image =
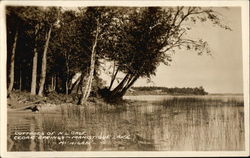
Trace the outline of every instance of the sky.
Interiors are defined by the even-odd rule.
[[[211,50],[212,56],[206,55],[198,56],[197,53],[185,50],[177,51],[173,57],[173,61],[169,67],[162,64],[157,68],[156,75],[151,78],[152,82],[147,83],[146,79],[141,79],[137,80],[134,86],[152,86],[175,87],[194,87],[203,86],[206,91],[210,93],[243,93],[243,76],[242,53],[241,26],[241,10],[237,7],[231,7],[229,8],[212,8],[216,11],[220,13],[223,19],[223,22],[232,28],[232,31],[225,30],[221,28],[214,26],[210,23],[201,23],[194,25],[188,34],[188,36],[194,39],[200,38],[208,42],[209,47]]]
[[[145,79],[141,79],[136,82],[135,86],[153,86],[176,87],[193,87],[202,86],[210,93],[243,93],[243,78],[242,51],[241,28],[241,12],[240,8],[234,7],[229,8],[216,8],[215,10],[220,13],[223,18],[223,21],[232,28],[232,31],[225,30],[221,28],[216,27],[209,23],[205,23],[199,24],[193,27],[189,34],[190,37],[199,38],[199,37],[208,42],[209,46],[211,50],[212,56],[207,55],[199,56],[194,52],[183,51],[179,51],[174,55],[173,60],[171,66],[166,66],[162,64],[157,68],[156,76],[152,77],[153,83],[147,83]]]

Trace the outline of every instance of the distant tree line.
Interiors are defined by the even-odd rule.
[[[13,89],[23,91],[29,91],[31,95],[38,95],[43,96],[50,92],[62,93],[66,94],[75,93],[80,94],[78,104],[84,104],[87,100],[89,96],[97,94],[108,99],[121,98],[136,81],[140,78],[149,78],[154,75],[157,67],[161,63],[170,65],[174,51],[181,49],[194,50],[200,55],[204,53],[210,53],[206,42],[201,39],[191,39],[186,36],[192,25],[201,22],[209,21],[218,26],[224,29],[231,29],[221,23],[217,13],[211,9],[198,7],[87,7],[80,7],[73,9],[67,9],[60,7],[16,6],[7,6],[6,11],[7,33],[7,71],[8,93],[11,93]],[[110,86],[104,87],[104,82],[100,75],[101,69],[107,69],[102,66],[102,61],[112,63],[110,70]],[[124,78],[118,78],[118,74],[124,74]],[[114,86],[115,82],[119,83]]]
[[[144,93],[151,92],[153,94],[162,94],[179,95],[206,95],[209,93],[207,92],[206,92],[202,86],[193,88],[187,87],[179,88],[175,87],[173,88],[161,87],[157,87],[151,86],[153,87],[133,87],[133,90],[140,93],[141,92],[146,92]]]

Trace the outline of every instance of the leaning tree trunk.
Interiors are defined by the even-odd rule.
[[[41,96],[43,95],[44,87],[46,76],[47,60],[47,52],[50,38],[52,29],[52,25],[51,25],[49,30],[46,36],[46,42],[44,48],[43,56],[42,61],[41,74],[40,81],[40,85],[38,95]]]
[[[114,62],[113,71],[110,84],[109,89],[108,87],[109,91],[110,91],[114,82],[119,70],[119,67],[117,67],[116,71],[115,68],[115,60]]]
[[[127,74],[119,84],[116,88],[111,91],[111,96],[109,97],[112,97],[116,96],[117,93],[122,90],[125,84],[128,80],[129,78],[129,74]]]
[[[83,72],[80,77],[79,83],[78,83],[76,92],[78,95],[80,91],[81,95],[83,93],[82,89],[84,77],[83,76]],[[78,105],[79,103],[80,105],[81,99],[80,97]],[[73,89],[72,87],[71,92]],[[82,95],[81,96],[82,98]]]
[[[13,44],[11,57],[10,62],[10,72],[9,77],[10,81],[8,89],[8,92],[11,92],[13,88],[14,82],[14,74],[15,60],[15,56],[17,41],[18,35],[18,31],[17,29],[15,35],[14,39],[14,43]]]
[[[134,74],[127,74],[120,83],[114,90],[112,90],[108,98],[109,99],[114,100],[122,98],[130,87],[132,86],[139,77],[138,75]]]
[[[138,76],[134,76],[136,77],[132,77],[134,78],[129,81],[131,82],[128,82],[126,86],[117,94],[119,98],[120,97],[123,97],[127,91],[135,82],[138,78]]]
[[[120,83],[111,93],[111,97],[116,98],[122,98],[130,87],[132,87],[132,86],[136,81],[139,77],[139,74],[138,74],[145,64],[146,63],[143,63],[139,70],[137,72],[133,72],[135,73],[129,75],[129,74],[126,75],[122,82],[124,83]]]
[[[34,95],[36,94],[36,90],[37,74],[37,66],[38,54],[36,46],[36,42],[35,44],[33,52],[34,51],[33,61],[32,70],[32,74],[31,89],[31,94]],[[39,28],[38,24],[35,28],[35,43],[37,38],[37,36],[36,38],[38,31]]]
[[[92,83],[94,75],[95,64],[96,58],[96,50],[97,42],[99,34],[99,26],[97,25],[96,33],[94,43],[92,47],[91,54],[91,60],[89,73],[85,86],[82,87],[82,96],[80,97],[79,104],[83,105],[87,100],[90,94],[92,87]]]

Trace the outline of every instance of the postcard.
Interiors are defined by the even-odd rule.
[[[1,24],[0,85],[1,121],[1,157],[157,157],[182,156],[186,157],[195,156],[249,156],[249,2],[244,0],[234,1],[138,1],[1,1]]]

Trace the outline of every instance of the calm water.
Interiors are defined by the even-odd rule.
[[[217,106],[210,104],[180,106],[176,105],[170,106],[166,106],[154,103],[161,100],[163,96],[152,96],[150,100],[148,95],[142,102],[143,95],[140,99],[133,97],[126,97],[126,99],[134,100],[135,99],[141,101],[133,101],[124,108],[115,108],[109,105],[101,107],[93,106],[85,108],[81,108],[74,106],[61,106],[59,112],[52,113],[42,112],[35,113],[19,112],[14,112],[8,113],[8,150],[11,151],[124,151],[144,151],[148,150],[153,151],[157,150],[172,151],[209,151],[232,150],[244,150],[244,107],[231,105],[228,101],[234,97],[230,96],[221,96],[222,104]],[[243,96],[236,96],[236,100],[243,100]],[[168,96],[163,99],[170,99]],[[209,96],[211,100],[214,96]],[[213,98],[218,100],[218,97]]]
[[[235,94],[227,95],[218,95],[214,94],[215,95],[194,96],[196,95],[184,96],[175,96],[175,97],[180,98],[200,98],[209,99],[207,98],[214,99],[220,99],[225,101],[229,99],[233,99],[241,101],[243,100],[243,95],[238,94],[234,95]],[[172,96],[168,95],[139,95],[137,96],[124,96],[124,99],[132,100],[145,101],[157,101],[166,99],[170,99],[174,97]]]

